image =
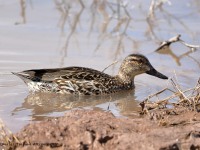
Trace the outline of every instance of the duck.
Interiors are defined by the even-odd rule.
[[[89,68],[83,67],[79,67],[75,66],[62,68],[44,69],[39,69],[27,70],[20,72],[16,72],[18,73],[12,72],[12,73],[22,79],[27,86],[30,92],[52,92],[64,94],[81,95],[102,95],[114,93],[127,90],[133,90],[135,87],[134,82],[134,78],[138,75],[145,73],[162,79],[168,79],[168,77],[157,71],[151,64],[147,57],[143,55],[139,54],[130,54],[123,60],[120,67],[117,75],[113,76],[107,74],[101,71]]]

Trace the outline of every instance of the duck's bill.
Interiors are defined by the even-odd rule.
[[[154,69],[150,69],[152,70],[145,72],[150,75],[155,76],[162,79],[168,79],[168,77],[162,74],[156,70]]]

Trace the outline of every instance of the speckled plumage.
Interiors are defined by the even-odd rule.
[[[128,56],[127,56],[120,67],[118,75],[114,76],[111,76],[102,72],[93,69],[81,67],[70,67],[64,68],[48,69],[28,70],[18,73],[13,73],[21,78],[27,85],[30,91],[52,92],[61,93],[80,95],[93,95],[108,94],[123,90],[128,90],[134,88],[134,77],[137,75],[145,72],[163,79],[167,79],[167,77],[158,72],[153,68],[148,60],[145,56],[137,54],[133,54]]]

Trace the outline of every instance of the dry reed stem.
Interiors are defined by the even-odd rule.
[[[173,37],[168,40],[165,41],[160,44],[160,46],[154,51],[159,51],[165,47],[167,46],[167,47],[171,45],[171,44],[176,42],[180,42],[184,45],[189,48],[193,51],[194,51],[198,48],[200,48],[200,45],[195,45],[189,44],[184,41],[181,39],[180,40],[181,35],[179,34]]]
[[[103,72],[111,66],[114,65],[120,61],[115,61],[102,70],[102,72]]]
[[[166,105],[181,106],[182,106],[194,111],[200,111],[198,108],[200,105],[200,77],[195,87],[187,89],[188,90],[182,90],[176,79],[174,80],[172,79],[170,80],[173,87],[176,91],[176,92],[167,88],[161,90],[155,93],[150,95],[140,103],[140,105],[142,108],[142,113],[145,114],[149,112],[149,110],[161,108],[165,108]],[[166,98],[162,100],[156,101],[150,101],[150,99],[162,93],[167,90],[169,90],[174,93],[173,94]],[[177,97],[179,98],[178,101],[171,103],[173,102],[168,102],[171,100]],[[186,95],[189,91],[190,93]]]

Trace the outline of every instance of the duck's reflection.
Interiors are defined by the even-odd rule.
[[[53,93],[30,93],[25,99],[21,106],[15,108],[12,112],[14,115],[24,110],[32,110],[31,115],[32,120],[39,121],[52,116],[52,113],[57,112],[64,112],[68,110],[70,110],[74,108],[81,108],[88,107],[92,108],[99,107],[96,105],[105,104],[103,110],[107,110],[108,109],[112,111],[112,109],[113,108],[109,108],[109,104],[115,105],[116,108],[117,106],[117,110],[113,110],[114,111],[118,111],[119,114],[124,115],[130,115],[129,111],[130,112],[137,111],[139,108],[138,103],[135,99],[133,90],[130,91],[122,92],[105,96],[81,96],[77,97],[69,95],[65,95]]]

